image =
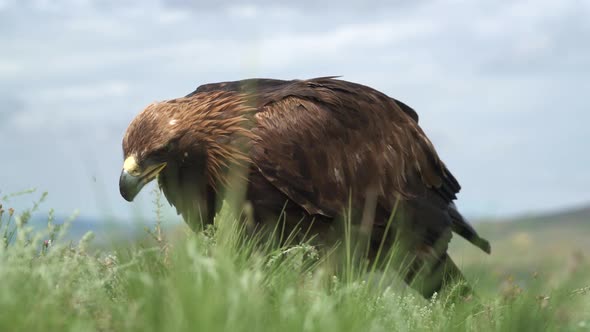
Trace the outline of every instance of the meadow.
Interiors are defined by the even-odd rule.
[[[456,299],[452,288],[427,301],[397,280],[394,271],[364,270],[349,256],[338,263],[345,268],[336,273],[329,260],[325,260],[313,246],[305,243],[282,247],[272,242],[242,236],[234,217],[225,209],[217,216],[215,225],[195,234],[186,227],[168,229],[160,210],[163,199],[155,197],[153,219],[146,223],[147,231],[132,240],[118,240],[106,245],[94,245],[92,232],[74,241],[66,240],[68,226],[75,220],[58,220],[50,213],[43,231],[32,227],[28,223],[44,199],[42,195],[29,210],[13,211],[4,198],[0,214],[0,303],[0,331],[371,331],[590,331],[590,265],[585,255],[590,252],[588,217],[542,220],[535,219],[480,223],[475,227],[492,242],[492,255],[488,256],[456,236],[452,242],[451,254],[477,292],[478,298]]]

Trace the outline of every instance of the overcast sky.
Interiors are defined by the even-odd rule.
[[[420,115],[420,123],[463,186],[457,205],[469,216],[499,216],[550,209],[590,202],[589,142],[590,52],[590,1],[543,0],[525,1],[363,1],[353,5],[342,1],[255,1],[238,5],[228,1],[149,0],[125,1],[44,1],[0,0],[0,195],[34,187],[50,193],[46,205],[65,215],[77,209],[87,217],[126,216],[151,209],[149,187],[140,194],[138,203],[128,204],[118,193],[118,178],[122,163],[121,139],[130,120],[150,102],[182,96],[204,83],[253,77],[268,77],[290,79],[334,75],[373,87],[414,107]]]

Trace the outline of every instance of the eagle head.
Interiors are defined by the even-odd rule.
[[[181,115],[177,104],[166,102],[156,102],[149,105],[132,120],[123,139],[123,146],[124,162],[119,181],[120,192],[123,198],[131,202],[145,185],[156,178],[169,162],[177,158],[179,152],[178,144],[185,132],[180,124],[181,119],[177,118]]]
[[[144,186],[166,169],[174,173],[180,168],[203,174],[209,182],[223,181],[222,167],[249,159],[237,146],[242,142],[251,140],[254,136],[244,125],[253,109],[248,106],[243,96],[225,92],[218,93],[205,93],[150,104],[134,118],[128,127],[122,142],[124,158],[123,168],[119,179],[120,193],[128,201],[132,201]]]

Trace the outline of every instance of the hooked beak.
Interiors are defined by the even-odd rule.
[[[149,165],[142,169],[137,163],[134,157],[133,156],[126,158],[119,180],[119,185],[121,196],[127,201],[131,202],[146,184],[153,180],[166,166],[166,162]]]

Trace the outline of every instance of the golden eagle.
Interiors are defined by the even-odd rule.
[[[448,244],[454,231],[489,254],[489,242],[480,237],[458,211],[453,202],[460,189],[459,183],[439,158],[432,144],[419,125],[417,113],[404,103],[366,86],[329,77],[304,80],[251,79],[202,85],[184,97],[150,104],[130,123],[123,140],[124,164],[120,179],[120,194],[131,202],[144,185],[157,177],[159,185],[167,199],[193,228],[200,223],[211,223],[219,205],[218,192],[230,184],[230,169],[234,166],[242,167],[246,179],[245,200],[250,203],[254,223],[278,222],[283,219],[289,225],[309,225],[311,231],[320,235],[334,228],[348,208],[363,212],[361,225],[370,235],[369,246],[373,257],[384,239],[387,247],[403,243],[402,248],[414,258],[402,275],[406,281],[428,298],[450,280],[463,277],[447,253]],[[424,282],[416,283],[418,272],[426,271]]]

